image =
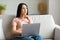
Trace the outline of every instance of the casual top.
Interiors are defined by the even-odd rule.
[[[17,26],[16,29],[20,30],[21,32],[22,28],[23,23],[24,24],[28,24],[29,20],[28,22],[28,18],[27,20],[26,18],[22,20],[23,19],[18,18],[15,18],[12,20],[12,24],[13,26],[16,22]]]
[[[18,18],[14,18],[12,22],[12,24],[16,23],[18,24],[16,25],[20,27],[20,23],[22,26],[24,24],[28,24],[29,21],[25,18],[24,20]]]

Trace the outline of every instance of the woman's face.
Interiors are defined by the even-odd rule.
[[[27,9],[26,5],[22,5],[21,13],[23,14],[20,15],[26,15],[27,13]]]

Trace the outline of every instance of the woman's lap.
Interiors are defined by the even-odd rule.
[[[35,40],[33,38],[25,37],[21,40]]]
[[[35,37],[36,40],[42,40],[42,39],[41,35],[36,34]]]
[[[17,36],[12,39],[14,40],[35,40],[33,38],[25,37],[17,37]]]
[[[16,36],[13,37],[13,40],[42,40],[42,37],[41,36],[37,34],[37,35],[30,37],[31,36],[28,37]]]

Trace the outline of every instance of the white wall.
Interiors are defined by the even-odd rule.
[[[29,13],[30,14],[39,14],[38,9],[38,3],[43,1],[47,6],[48,4],[48,10],[49,8],[48,13],[51,14],[52,14],[55,20],[56,24],[59,24],[60,26],[60,20],[59,22],[60,18],[59,19],[60,15],[60,4],[59,6],[60,0],[12,0],[14,1],[10,0],[0,0],[0,4],[6,4],[7,6],[5,13],[5,14],[12,15],[16,15],[17,7],[19,3],[23,2],[27,4],[28,5]]]
[[[30,14],[39,14],[38,9],[38,3],[41,1],[39,0],[0,0],[0,4],[6,4],[7,6],[5,14],[12,15],[16,15],[17,7],[19,3],[23,2],[27,4],[28,5],[29,13]]]
[[[49,0],[49,14],[52,14],[55,20],[56,24],[59,24],[60,26],[60,0]]]

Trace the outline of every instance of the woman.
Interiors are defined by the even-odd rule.
[[[22,40],[35,40],[33,38],[35,37],[22,37],[22,25],[25,24],[30,24],[31,22],[31,20],[29,16],[28,15],[28,8],[26,4],[25,3],[21,3],[18,5],[16,18],[13,19],[12,24],[12,33],[14,37],[13,36],[13,40],[19,40],[17,39]],[[37,35],[36,34],[36,36],[37,36]]]

